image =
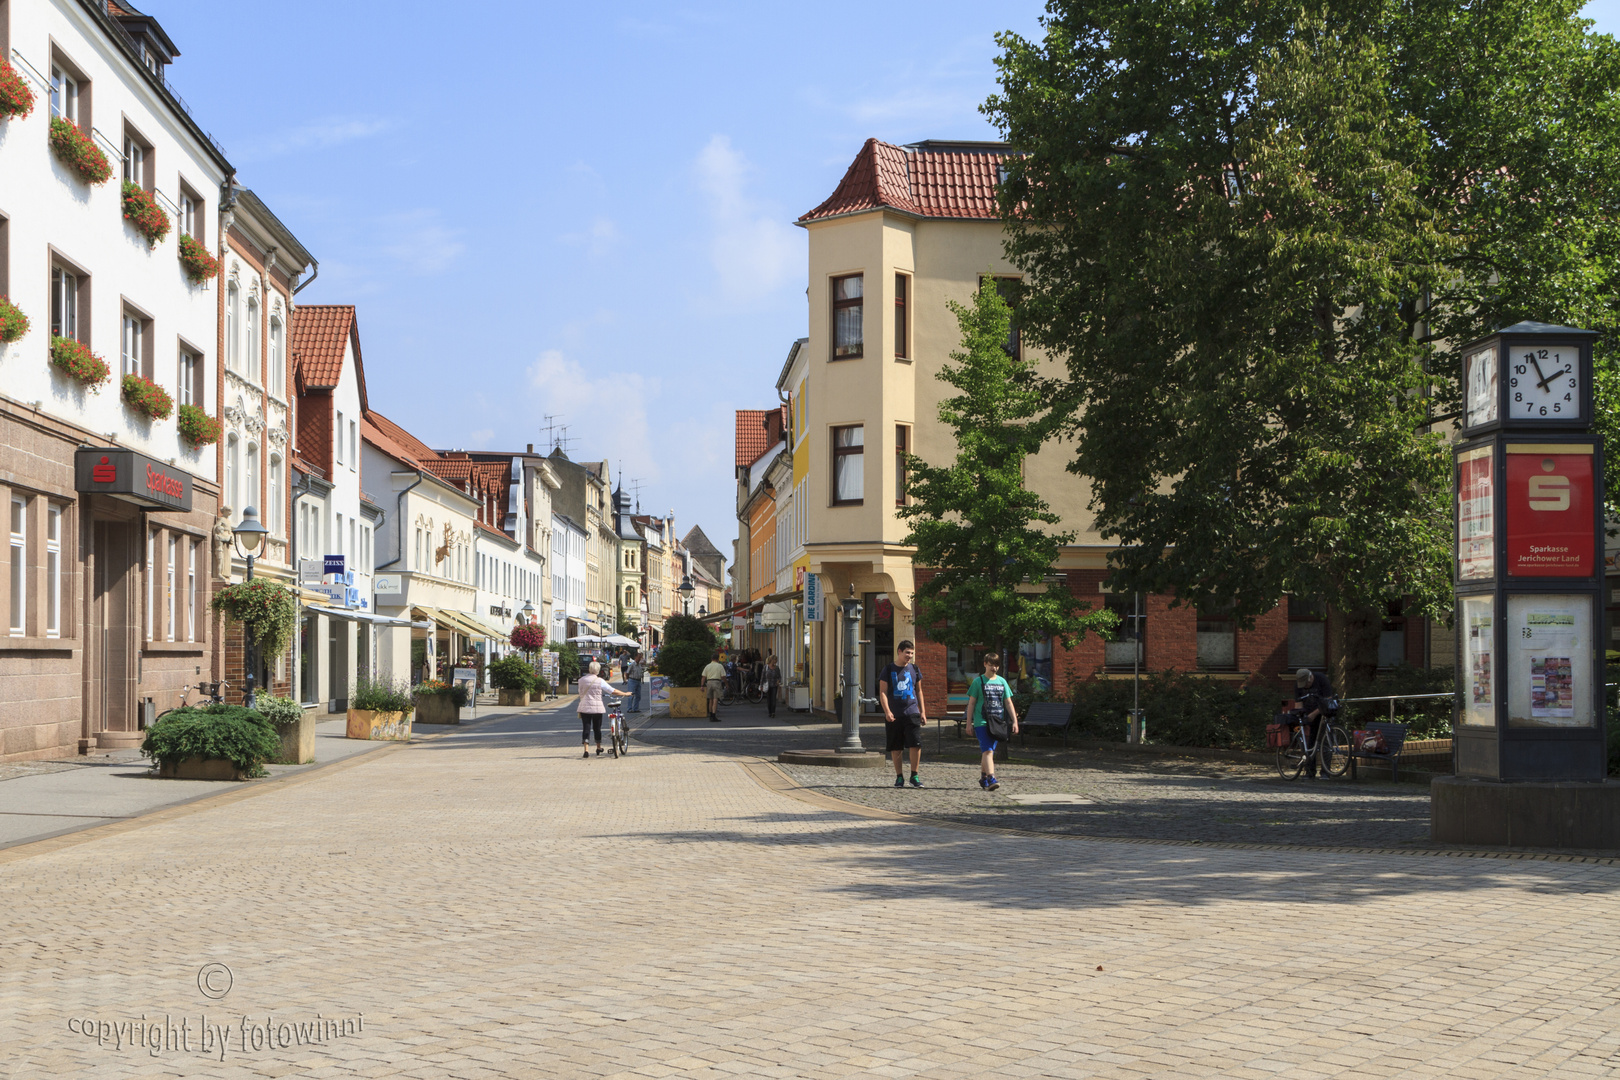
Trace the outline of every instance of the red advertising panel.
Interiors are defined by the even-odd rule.
[[[1594,476],[1592,447],[1573,444],[1511,444],[1507,445],[1506,492],[1507,574],[1518,577],[1589,577],[1595,573]]]

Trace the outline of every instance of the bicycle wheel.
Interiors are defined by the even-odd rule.
[[[616,740],[619,757],[625,756],[628,752],[628,732],[625,725],[625,721],[621,720],[616,735]]]
[[[764,696],[762,691],[758,684],[754,683],[749,685],[746,693],[747,699],[750,703],[756,704],[763,701]]]
[[[1310,756],[1305,747],[1305,738],[1303,729],[1296,729],[1292,735],[1288,746],[1278,751],[1277,757],[1279,774],[1283,780],[1293,780],[1299,776]]]
[[[1336,725],[1323,724],[1321,752],[1323,773],[1328,776],[1337,777],[1343,776],[1348,770],[1350,759],[1348,752],[1349,740],[1344,730]]]

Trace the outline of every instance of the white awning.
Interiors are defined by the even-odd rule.
[[[426,622],[413,622],[409,619],[381,615],[349,609],[336,608],[322,605],[308,604],[305,608],[332,617],[380,625],[405,626],[426,629],[430,625]]]

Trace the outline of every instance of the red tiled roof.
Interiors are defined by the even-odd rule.
[[[298,454],[319,469],[323,478],[332,475],[333,435],[333,401],[330,395],[307,397],[301,395],[298,404],[295,438],[295,448]]]
[[[427,462],[437,460],[437,454],[424,443],[395,423],[374,410],[367,410],[363,415],[363,437],[380,449],[406,464],[419,469],[427,468]]]
[[[293,311],[290,344],[300,391],[309,388],[335,388],[341,378],[346,345],[352,344],[363,406],[366,396],[355,310],[354,305],[299,305]]]
[[[786,406],[764,410],[737,410],[735,415],[736,449],[736,467],[743,468],[750,466],[765,452],[779,441],[786,422]],[[773,413],[777,415],[777,421],[770,430],[766,426],[766,421]]]
[[[920,216],[969,219],[995,219],[999,215],[994,195],[1000,166],[1009,153],[1001,144],[920,143],[907,148],[872,139],[866,141],[832,196],[797,220],[804,222],[884,207]]]

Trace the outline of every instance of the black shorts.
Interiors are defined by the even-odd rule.
[[[886,748],[889,752],[921,747],[924,727],[919,716],[899,716],[892,722],[885,721]]]

